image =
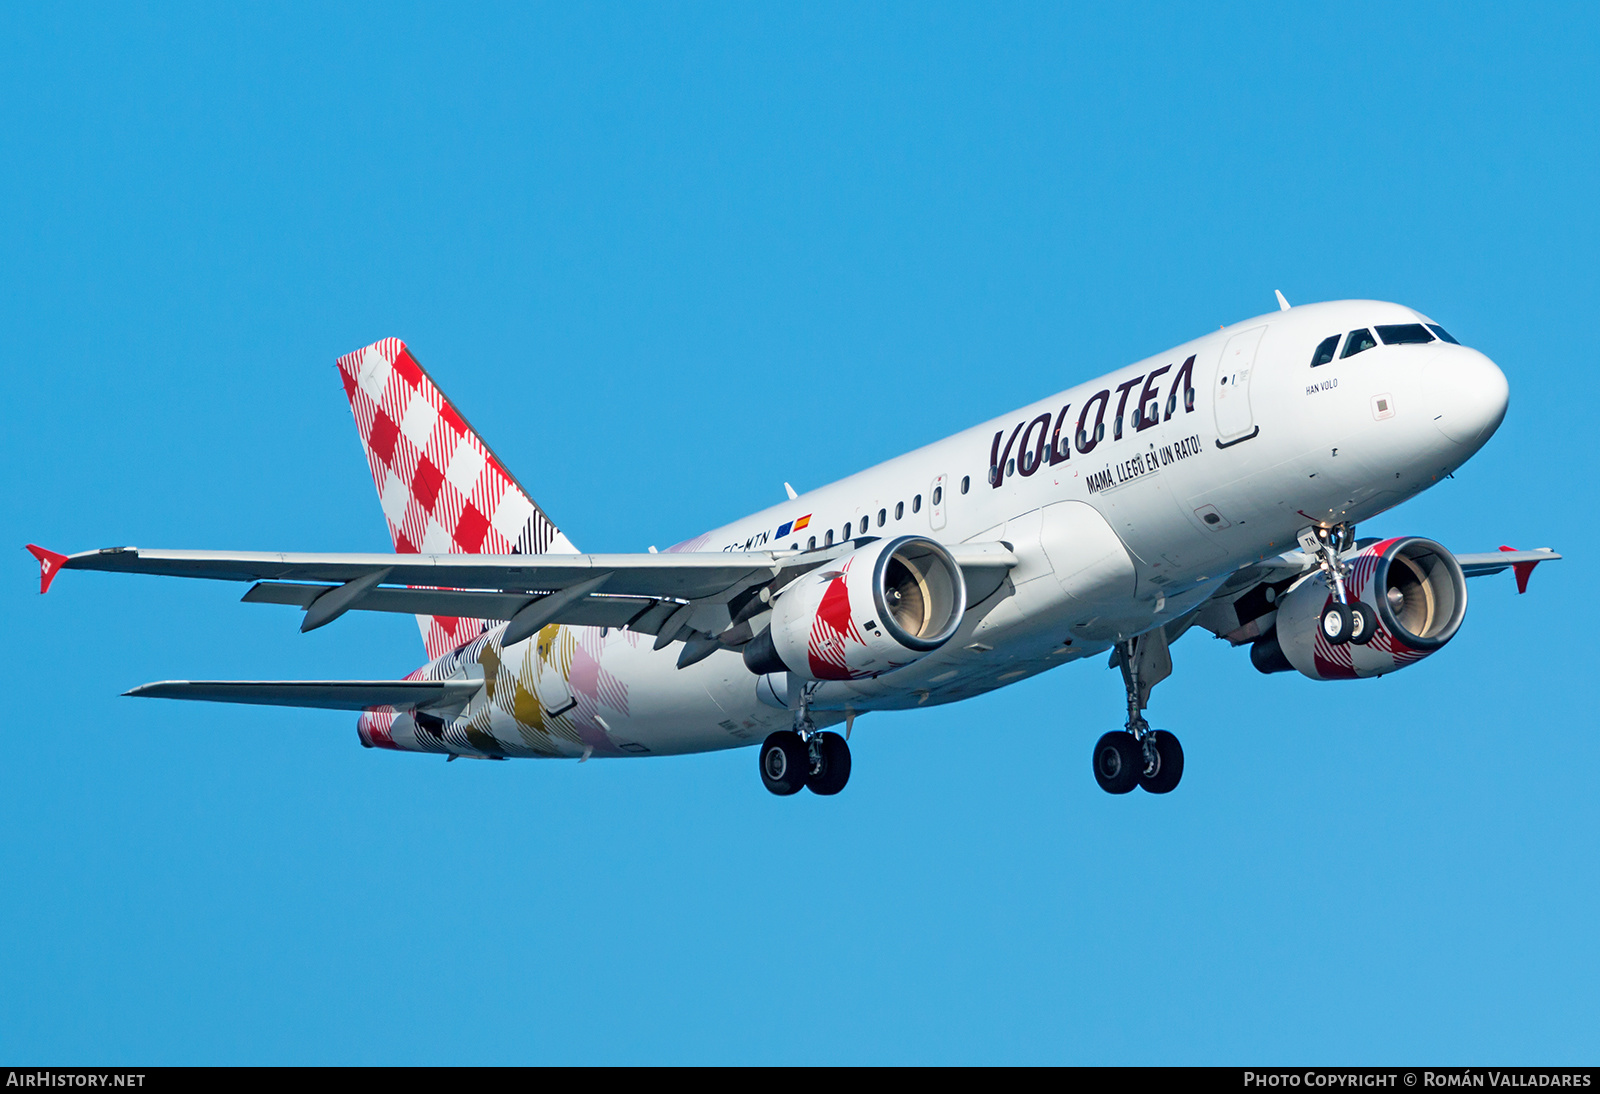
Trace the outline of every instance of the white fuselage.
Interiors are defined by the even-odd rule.
[[[1432,322],[1407,307],[1375,301],[1343,301],[1297,307],[1234,324],[707,533],[669,550],[788,550],[867,536],[924,535],[947,544],[995,540],[1007,542],[1020,563],[997,588],[973,590],[963,623],[950,642],[913,664],[870,679],[824,682],[812,702],[819,723],[841,720],[846,712],[899,709],[962,699],[1106,649],[1115,641],[1179,619],[1205,601],[1237,569],[1294,548],[1296,533],[1309,525],[1363,521],[1428,488],[1476,453],[1504,417],[1508,385],[1496,366],[1476,350],[1438,340],[1420,345],[1383,345],[1313,368],[1313,352],[1326,337],[1376,325]],[[749,672],[737,651],[724,651],[680,670],[674,648],[655,651],[650,637],[615,629],[557,627],[502,651],[497,629],[420,671],[427,679],[485,673],[504,682],[508,666],[529,694],[519,702],[484,693],[455,718],[459,733],[423,733],[403,714],[391,730],[397,746],[469,754],[597,756],[694,752],[749,744],[790,723],[781,688]]]

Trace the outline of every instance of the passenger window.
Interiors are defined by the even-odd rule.
[[[867,516],[863,516],[860,521],[860,534],[864,536],[867,532],[869,527],[869,519]]]
[[[964,476],[961,482],[961,493],[964,495],[968,493],[970,486],[970,476]]]
[[[878,514],[877,523],[879,527],[883,527],[886,523],[887,517],[887,513],[885,509],[880,509]]]
[[[841,531],[841,541],[852,539],[851,534],[852,523],[847,522],[843,527]]]
[[[1433,336],[1420,322],[1411,324],[1385,325],[1376,326],[1376,331],[1385,345],[1425,344],[1434,340]]]
[[[1334,358],[1340,336],[1336,334],[1327,338],[1317,346],[1310,367],[1317,367],[1331,362]]]
[[[920,512],[922,498],[920,494],[914,496],[912,504],[912,511],[914,514]]]
[[[1442,340],[1451,344],[1460,345],[1460,343],[1440,326],[1436,324],[1427,324],[1429,330],[1430,330]]]
[[[816,538],[814,535],[808,538],[807,550],[814,550],[818,544]]]
[[[1346,342],[1345,347],[1341,355],[1341,359],[1347,358],[1376,346],[1377,344],[1368,330],[1360,329],[1350,333]]]
[[[897,521],[903,519],[904,509],[904,502],[897,502],[895,509],[895,518]]]
[[[826,533],[824,542],[824,546],[832,547],[834,540],[834,534],[832,529],[829,529]]]

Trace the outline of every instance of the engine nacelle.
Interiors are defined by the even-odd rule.
[[[1468,601],[1463,571],[1452,554],[1435,541],[1414,537],[1399,537],[1368,546],[1348,559],[1347,592],[1375,613],[1377,625],[1370,643],[1331,645],[1319,625],[1321,613],[1333,600],[1331,587],[1322,573],[1309,574],[1280,596],[1274,631],[1251,646],[1251,660],[1263,673],[1294,669],[1313,679],[1322,680],[1380,676],[1415,663],[1445,645],[1458,632]]]
[[[744,646],[745,665],[758,675],[787,671],[809,680],[847,680],[875,676],[914,662],[946,643],[961,624],[967,602],[962,572],[949,552],[937,542],[921,536],[907,536],[870,544],[801,577],[773,600],[770,626]]]

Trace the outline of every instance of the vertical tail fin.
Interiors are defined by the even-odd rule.
[[[339,358],[337,363],[397,553],[502,554],[574,553],[577,549],[553,524],[429,377],[401,340],[389,338]],[[417,616],[429,658],[437,657],[480,635],[489,625],[483,620]]]

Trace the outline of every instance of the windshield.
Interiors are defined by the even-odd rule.
[[[1367,328],[1350,332],[1341,356],[1341,359],[1348,358],[1378,345]]]
[[[1335,334],[1325,339],[1316,347],[1311,364],[1312,367],[1317,367],[1331,362],[1334,358],[1340,335]]]
[[[1421,322],[1412,324],[1380,325],[1375,328],[1381,341],[1386,345],[1425,344],[1435,340],[1433,335]]]

